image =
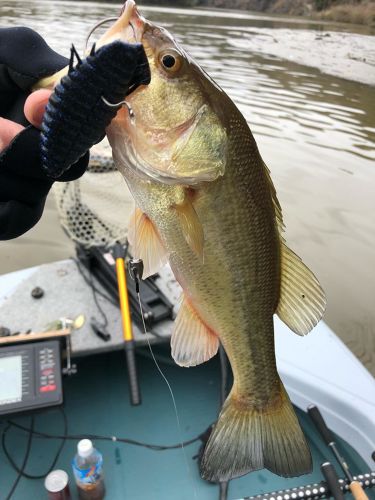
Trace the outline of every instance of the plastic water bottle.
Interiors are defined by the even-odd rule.
[[[72,462],[72,466],[77,486],[79,498],[82,500],[101,500],[105,497],[105,492],[103,472],[103,458],[101,453],[93,447],[91,440],[87,439],[82,439],[77,446],[77,453]]]

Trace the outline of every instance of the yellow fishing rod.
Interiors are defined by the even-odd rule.
[[[113,250],[113,254],[115,261],[118,286],[123,335],[125,353],[126,355],[131,405],[138,405],[141,403],[141,399],[138,379],[135,355],[135,347],[130,310],[125,267],[125,249],[120,243],[116,243]]]

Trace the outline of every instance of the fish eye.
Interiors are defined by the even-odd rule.
[[[174,56],[169,54],[167,54],[163,56],[162,61],[163,66],[169,69],[174,68],[172,67],[176,64],[176,60]]]
[[[160,54],[159,56],[159,60],[163,68],[169,73],[176,73],[180,68],[182,63],[182,59],[180,54],[174,51],[170,50],[169,51],[165,51]]]

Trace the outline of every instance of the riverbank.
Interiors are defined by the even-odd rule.
[[[249,53],[264,55],[315,68],[325,74],[375,87],[375,42],[374,29],[363,26],[355,26],[324,22],[295,16],[284,16],[225,9],[200,9],[161,7],[156,5],[144,7],[153,19],[163,23],[166,14],[173,11],[177,16],[197,16],[201,27],[211,22],[216,26],[221,26],[224,22],[230,31],[230,35],[227,40],[227,44],[237,50],[245,50]],[[174,29],[178,28],[175,23]]]
[[[368,25],[374,27],[375,27],[375,1],[367,4],[352,5],[350,4],[337,5],[314,14],[314,17],[329,21]]]
[[[139,2],[147,5],[163,5],[172,6],[194,7],[198,6],[212,8],[220,8],[272,13],[304,16],[316,19],[321,19],[330,21],[375,26],[375,1],[371,0],[146,0]]]

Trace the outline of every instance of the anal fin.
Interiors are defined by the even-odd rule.
[[[131,246],[134,257],[142,259],[144,264],[143,279],[144,279],[158,272],[162,266],[167,263],[167,254],[156,228],[147,215],[138,208],[136,208],[130,219],[128,231],[128,239]]]
[[[197,313],[185,298],[176,317],[174,330],[171,338],[172,357],[178,365],[186,367],[195,366],[208,360],[216,354],[219,347],[219,340],[216,334],[205,325]]]
[[[311,331],[321,319],[325,310],[326,302],[325,294],[314,274],[305,265],[301,259],[282,242],[281,245],[281,276],[280,297],[278,306],[276,312],[282,321],[293,331],[299,335],[305,335]]]

